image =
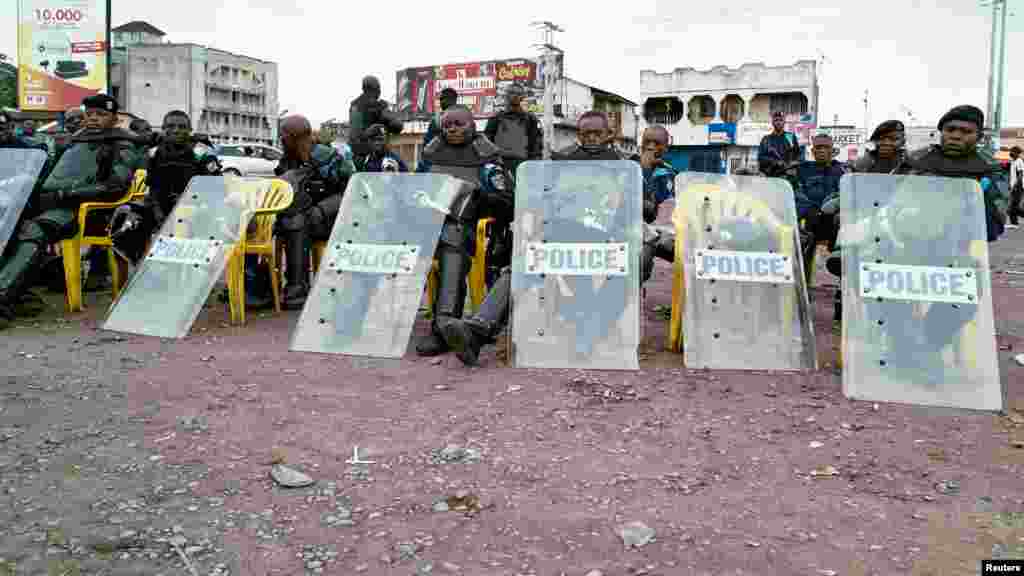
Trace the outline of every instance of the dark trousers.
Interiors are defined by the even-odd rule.
[[[1010,197],[1010,201],[1007,214],[1012,225],[1019,225],[1019,217],[1024,214],[1024,207],[1021,206],[1024,195],[1024,184],[1019,183],[1011,190]]]

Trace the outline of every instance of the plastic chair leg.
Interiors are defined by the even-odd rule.
[[[268,257],[269,263],[270,281],[275,313],[280,314],[282,310],[281,305],[280,285],[281,275],[280,263],[277,257],[276,245]],[[244,269],[243,271],[243,288],[244,286]]]
[[[435,295],[438,287],[438,275],[437,271],[438,267],[438,263],[434,259],[427,279],[427,292],[426,296],[428,309],[432,309]]]
[[[229,257],[227,268],[227,279],[229,295],[230,320],[232,324],[238,325],[244,323],[244,312],[239,304],[244,302],[244,286],[244,257],[240,266],[239,259],[240,251],[235,249]],[[240,275],[243,277],[240,282]]]
[[[61,241],[62,260],[64,269],[66,289],[65,294],[65,310],[70,313],[83,311],[84,307],[82,301],[81,254],[81,240],[77,237]]]

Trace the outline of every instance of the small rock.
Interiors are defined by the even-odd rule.
[[[756,548],[760,547],[761,543],[754,541],[748,541],[745,543],[747,547]]]
[[[587,573],[586,576],[604,576],[604,574],[602,571],[598,570],[595,569]]]
[[[813,449],[822,447],[824,444],[820,442],[816,441],[812,441],[811,443],[810,441],[809,447]]]
[[[960,490],[960,486],[959,482],[955,481],[947,481],[943,482],[940,482],[935,485],[936,490],[940,493],[950,495],[954,494],[958,494]]]
[[[457,572],[461,570],[461,568],[459,565],[449,562],[442,562],[442,566],[446,571],[453,572]],[[601,576],[599,573],[597,576]]]
[[[631,522],[620,527],[619,532],[626,548],[636,547],[637,548],[644,546],[652,541],[655,535],[655,531],[641,522]]]
[[[448,504],[445,500],[441,500],[434,503],[433,508],[434,512],[447,512],[451,509]]]
[[[356,570],[354,571],[361,573],[366,571],[369,567],[369,565],[364,563],[364,564],[357,565],[354,569]]]
[[[280,464],[277,464],[271,469],[270,474],[273,480],[283,487],[292,488],[299,488],[311,485],[315,482],[310,476],[302,473]]]
[[[1020,366],[1024,366],[1024,354],[1019,354],[1014,357],[1015,362]]]

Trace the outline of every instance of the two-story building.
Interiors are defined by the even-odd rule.
[[[786,116],[786,129],[797,134],[801,144],[805,146],[816,124],[819,91],[816,61],[802,60],[788,66],[767,66],[762,63],[746,63],[737,68],[718,66],[708,70],[680,68],[666,74],[648,70],[641,71],[640,92],[643,99],[641,129],[650,124],[661,124],[667,128],[673,140],[667,158],[678,170],[723,173],[732,173],[744,167],[756,169],[757,149],[762,137],[771,132],[771,114],[781,110]]]

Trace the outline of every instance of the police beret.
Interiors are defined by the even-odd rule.
[[[877,142],[882,136],[892,132],[905,132],[904,124],[898,120],[888,120],[878,125],[868,140],[872,142]]]
[[[82,104],[83,108],[90,109],[101,109],[109,112],[116,113],[118,110],[118,102],[113,98],[105,94],[97,94],[83,99]]]
[[[961,105],[953,108],[944,115],[943,115],[938,124],[938,129],[942,130],[944,125],[951,121],[961,121],[975,124],[979,130],[983,128],[984,124],[984,113],[977,107],[970,105]]]

